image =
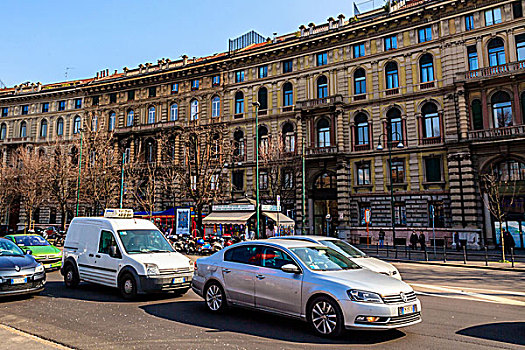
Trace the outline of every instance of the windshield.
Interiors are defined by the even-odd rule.
[[[126,252],[130,254],[145,253],[174,252],[173,248],[159,230],[123,230],[118,232],[123,245]]]
[[[0,256],[17,256],[24,255],[24,252],[17,246],[12,242],[6,239],[0,239]]]
[[[15,236],[14,238],[17,245],[28,246],[49,246],[50,244],[47,240],[40,236]]]
[[[366,257],[366,254],[355,247],[341,240],[321,240],[323,241],[319,241],[324,245],[333,249],[343,254],[352,258],[357,258]]]
[[[356,264],[340,253],[331,248],[314,246],[315,247],[311,247],[289,248],[306,266],[312,270],[323,271],[332,271],[354,269],[359,269],[360,267]]]

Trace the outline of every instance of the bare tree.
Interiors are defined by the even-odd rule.
[[[505,251],[505,242],[503,232],[503,223],[505,220],[508,213],[507,210],[514,202],[518,192],[517,181],[507,174],[504,176],[498,173],[495,169],[491,169],[490,171],[482,175],[482,185],[486,196],[482,197],[486,207],[499,224],[500,230],[500,238],[502,253],[502,260],[506,262]],[[504,206],[504,200],[508,201]]]
[[[5,163],[0,160],[0,223],[3,223],[5,218],[8,214],[8,209],[16,193],[15,189],[16,184],[15,179],[15,170],[12,166]]]
[[[26,229],[32,227],[33,223],[33,217],[34,211],[38,208],[46,201],[47,195],[46,186],[42,186],[49,181],[49,175],[48,171],[49,167],[45,156],[37,154],[34,150],[28,147],[20,147],[15,153],[15,162],[17,169],[17,177],[18,183],[17,188],[20,194],[22,206],[25,212],[26,218]]]
[[[181,188],[179,175],[180,173],[181,159],[179,150],[180,146],[180,131],[171,135],[165,135],[159,140],[161,143],[161,159],[159,169],[159,184],[160,188],[169,201],[170,204],[174,209],[180,201]]]

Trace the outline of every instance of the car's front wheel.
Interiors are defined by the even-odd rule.
[[[342,313],[337,303],[330,298],[321,296],[314,299],[310,304],[308,311],[308,320],[315,333],[321,336],[328,337],[337,337],[342,333],[344,326],[344,321]]]
[[[126,273],[120,278],[119,285],[120,292],[123,298],[129,300],[136,298],[137,294],[137,285],[135,279],[130,273]]]
[[[223,311],[226,307],[226,297],[223,289],[218,282],[213,282],[208,284],[204,292],[205,302],[207,307],[211,312],[218,313]]]

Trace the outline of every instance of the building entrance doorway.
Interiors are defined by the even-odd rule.
[[[338,225],[337,192],[336,174],[329,172],[324,172],[319,175],[314,182],[312,194],[313,202],[313,221],[311,225],[313,226],[313,234],[327,236],[336,236],[336,229]]]

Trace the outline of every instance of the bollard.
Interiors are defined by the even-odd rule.
[[[405,258],[409,257],[408,256],[408,246],[405,245]]]
[[[511,265],[513,269],[514,267],[514,249],[512,246],[510,250],[511,252]]]
[[[398,257],[398,247],[399,246],[395,245],[395,259],[399,258]]]
[[[464,264],[467,264],[467,261],[466,248],[467,247],[463,246],[463,256]]]
[[[487,246],[484,247],[485,251],[485,266],[488,266],[488,250]]]
[[[411,260],[411,249],[408,249],[408,259]]]
[[[376,255],[379,255],[379,243],[377,243],[376,246]]]
[[[386,246],[386,256],[389,257],[389,253],[388,244]]]
[[[446,245],[444,245],[443,248],[443,258],[445,264],[447,262],[446,257]]]
[[[426,261],[428,262],[429,261],[428,257],[428,253],[426,249],[424,250],[425,260]]]

